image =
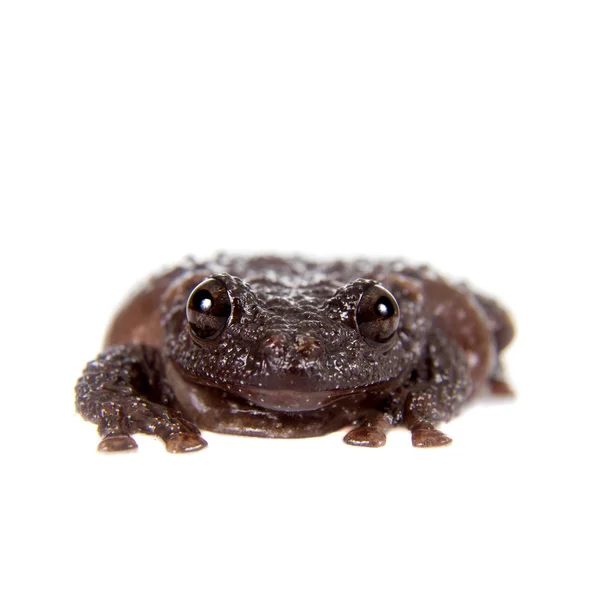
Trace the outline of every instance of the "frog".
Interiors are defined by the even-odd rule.
[[[498,302],[474,290],[470,284],[454,282],[429,267],[391,259],[318,260],[300,257],[218,255],[204,262],[189,257],[180,264],[162,271],[134,292],[115,315],[105,337],[103,351],[86,366],[75,387],[75,409],[84,419],[98,425],[100,452],[136,450],[135,433],[160,437],[169,453],[188,453],[207,447],[202,431],[269,438],[297,438],[323,436],[345,428],[344,442],[350,446],[383,447],[392,428],[403,426],[409,430],[413,446],[420,448],[448,446],[453,440],[438,427],[456,416],[470,399],[483,390],[495,395],[514,395],[503,368],[502,353],[516,334],[512,318]]]

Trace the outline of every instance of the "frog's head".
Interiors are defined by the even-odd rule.
[[[162,300],[162,322],[166,352],[185,377],[199,384],[221,388],[268,409],[286,411],[305,411],[320,408],[341,398],[381,386],[403,375],[414,366],[424,343],[425,327],[422,315],[423,301],[418,282],[395,276],[382,282],[371,279],[358,279],[346,285],[324,281],[300,285],[265,277],[245,281],[225,273],[191,272],[173,283]]]

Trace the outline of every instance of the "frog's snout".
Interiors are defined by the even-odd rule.
[[[292,335],[280,333],[270,335],[264,339],[260,345],[260,351],[267,360],[279,362],[286,359],[291,362],[311,360],[318,359],[323,353],[323,344],[317,337],[310,335]]]

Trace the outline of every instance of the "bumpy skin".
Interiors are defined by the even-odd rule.
[[[472,292],[465,285],[453,285],[427,268],[414,268],[400,261],[380,262],[363,261],[318,263],[300,259],[219,257],[203,264],[192,260],[151,280],[117,315],[107,335],[106,350],[87,366],[76,387],[76,408],[84,418],[97,424],[102,438],[100,450],[122,450],[136,447],[131,435],[139,432],[161,436],[170,452],[193,451],[207,446],[198,428],[219,432],[270,437],[304,437],[322,435],[348,425],[354,426],[344,439],[348,444],[375,447],[385,445],[387,429],[402,423],[410,429],[415,447],[438,446],[451,442],[435,425],[454,416],[475,391],[488,383],[493,393],[511,393],[502,375],[499,353],[511,341],[514,331],[507,313],[495,302]],[[191,291],[209,276],[225,284],[231,304],[231,315],[224,330],[213,340],[193,339],[185,312]],[[356,309],[364,292],[379,283],[396,298],[400,325],[386,344],[371,344],[361,333]]]

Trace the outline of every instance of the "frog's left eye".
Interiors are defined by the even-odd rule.
[[[191,334],[195,341],[213,340],[219,336],[226,326],[231,316],[231,301],[226,286],[221,280],[214,278],[208,278],[198,285],[191,293],[188,299],[186,313]]]
[[[399,327],[399,308],[396,300],[392,293],[378,283],[368,288],[362,295],[358,303],[356,313],[356,321],[360,332],[367,343],[373,346],[380,346],[387,343],[392,337]]]

